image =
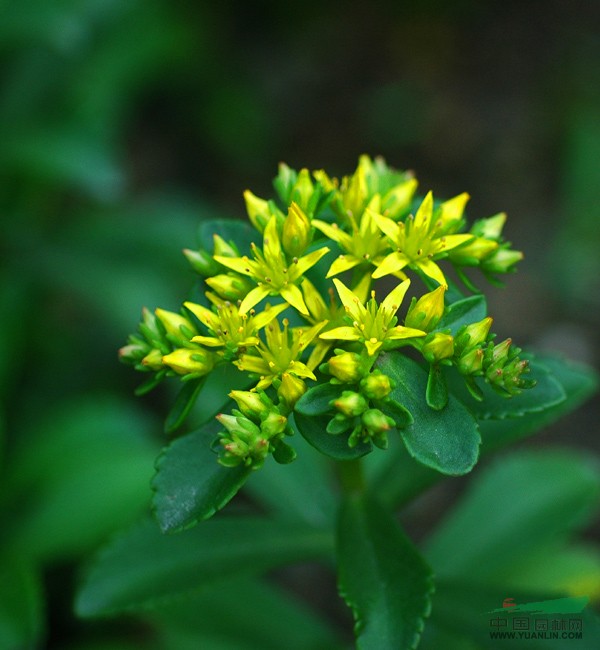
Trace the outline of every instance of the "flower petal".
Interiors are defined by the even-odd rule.
[[[333,282],[336,288],[342,303],[354,320],[361,321],[363,313],[365,312],[365,308],[360,302],[359,298],[338,279],[333,279]]]
[[[270,293],[270,289],[263,285],[259,285],[250,291],[246,296],[239,307],[239,314],[242,315],[244,314],[256,305]]]
[[[320,334],[319,338],[327,340],[351,340],[349,341],[359,340],[361,337],[355,328],[348,326],[341,326],[327,331]]]
[[[288,284],[280,289],[280,296],[301,313],[305,315],[309,315],[308,309],[304,301],[301,291],[296,285]]]
[[[244,275],[251,276],[256,275],[256,263],[250,260],[247,256],[241,257],[214,256],[215,261],[216,261],[224,266]]]
[[[275,216],[272,216],[269,220],[263,234],[263,249],[265,260],[270,267],[275,268],[282,263],[281,246],[277,229],[277,220]]]
[[[383,310],[395,314],[399,308],[410,285],[410,280],[407,279],[395,287],[386,297],[379,307]]]
[[[291,265],[288,270],[291,278],[296,279],[303,275],[306,271],[312,267],[325,255],[331,250],[327,247],[323,247],[316,250],[309,254],[302,257],[296,262]]]
[[[311,378],[310,379],[316,380],[316,377],[307,365],[302,362],[298,361],[291,361],[288,372],[299,377]]]
[[[400,235],[400,227],[391,219],[378,214],[367,211],[371,216],[376,223],[380,230],[386,234],[394,243],[398,242]]]
[[[326,276],[328,278],[332,277],[352,268],[353,268],[361,263],[361,260],[351,255],[340,255],[331,265],[328,272]]]
[[[344,231],[337,225],[332,225],[317,219],[313,219],[312,225],[318,229],[330,239],[339,243],[342,248],[348,250],[351,244],[352,239],[350,235]]]
[[[439,266],[436,263],[429,259],[422,259],[414,264],[419,268],[428,276],[435,280],[441,285],[447,285],[447,282],[443,273]]]
[[[184,306],[196,316],[201,323],[210,329],[216,332],[219,327],[220,322],[218,316],[211,310],[199,304],[187,301],[188,302],[184,302]]]
[[[397,326],[387,331],[385,336],[386,340],[394,340],[425,336],[426,332],[417,329],[401,326]]]
[[[195,343],[199,343],[209,347],[221,347],[225,344],[219,339],[214,337],[210,337],[204,336],[198,335],[200,336],[195,336],[190,340]]]
[[[272,306],[260,313],[255,315],[252,320],[252,326],[255,331],[262,329],[264,327],[289,306],[286,302],[278,305]]]
[[[372,275],[374,279],[382,277],[389,274],[395,273],[401,270],[409,263],[409,259],[402,253],[396,251],[391,253],[386,257],[382,261]]]
[[[423,228],[426,230],[430,223],[433,212],[433,195],[431,191],[429,191],[422,202],[417,211],[414,222],[415,228],[419,229]]]

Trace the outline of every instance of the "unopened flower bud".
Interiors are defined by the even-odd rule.
[[[464,375],[471,375],[480,374],[483,367],[484,353],[481,348],[475,347],[460,357],[456,363],[456,366],[459,372]]]
[[[382,214],[396,221],[402,214],[410,209],[411,203],[419,181],[413,178],[396,185],[383,196],[381,203],[381,208]]]
[[[213,236],[214,247],[213,254],[214,256],[229,257],[235,257],[239,256],[239,252],[237,248],[232,243],[225,241],[222,237],[215,233]]]
[[[278,396],[284,403],[288,409],[293,410],[296,403],[305,392],[307,389],[305,382],[301,379],[284,371],[281,378],[281,383],[277,391]]]
[[[498,248],[498,243],[494,240],[478,237],[463,246],[458,247],[450,251],[448,255],[450,261],[458,265],[465,266],[476,266]]]
[[[361,417],[362,422],[369,432],[375,434],[382,433],[388,431],[396,425],[393,419],[385,415],[378,409],[369,409],[363,413]]]
[[[305,168],[302,168],[299,172],[291,192],[290,202],[295,202],[304,211],[308,211],[309,202],[315,189],[311,180],[309,171]]]
[[[218,273],[221,267],[208,252],[202,249],[198,250],[184,249],[183,253],[195,272],[204,277],[209,277]]]
[[[134,364],[139,363],[148,353],[149,347],[147,344],[137,343],[131,343],[120,348],[118,353],[119,359],[125,363]]]
[[[405,322],[406,326],[428,332],[432,331],[436,326],[440,320],[444,312],[444,295],[447,288],[445,285],[440,285],[434,290],[425,294],[417,300],[414,297],[408,310]]]
[[[219,274],[212,277],[206,278],[206,284],[216,291],[218,295],[224,299],[233,301],[242,300],[250,291],[253,287],[253,283],[243,276],[231,273]]]
[[[454,353],[454,340],[451,335],[440,332],[436,332],[428,336],[425,340],[421,350],[423,357],[430,363],[436,363],[444,359],[452,357]]]
[[[289,207],[288,214],[283,223],[282,244],[285,251],[290,257],[300,257],[304,252],[310,243],[310,232],[311,226],[308,218],[304,212],[297,203],[293,202]]]
[[[364,375],[365,371],[363,358],[359,354],[352,352],[340,352],[329,359],[326,363],[321,366],[322,371],[327,373],[344,383],[358,383]]]
[[[479,237],[495,240],[499,240],[507,217],[505,213],[500,213],[492,217],[476,221],[471,229],[472,233]]]
[[[233,390],[228,394],[236,403],[240,411],[247,417],[257,422],[260,421],[261,417],[266,415],[274,406],[272,402],[265,393],[260,392]]]
[[[523,253],[519,251],[510,250],[506,248],[499,248],[496,252],[482,262],[481,269],[487,272],[494,273],[507,273],[511,271],[515,264],[523,259]]]
[[[197,333],[194,327],[188,319],[177,313],[157,308],[155,311],[156,315],[166,330],[167,335],[170,335],[178,340],[189,340]]]
[[[194,373],[200,375],[204,375],[210,372],[214,365],[213,357],[210,353],[197,349],[181,348],[175,350],[169,354],[162,357],[162,363],[168,366],[177,373],[183,375]]]
[[[480,321],[461,327],[457,333],[455,341],[457,349],[461,352],[466,349],[472,348],[482,344],[486,341],[493,321],[492,317],[486,317]]]
[[[246,205],[246,209],[250,220],[253,225],[259,232],[263,232],[271,216],[268,202],[254,195],[250,190],[246,190],[243,195]]]
[[[287,425],[287,418],[279,414],[272,410],[261,423],[260,428],[261,432],[269,438],[277,435],[283,433]]]
[[[158,349],[152,349],[141,361],[142,365],[154,371],[158,371],[164,367],[163,359],[163,355]]]
[[[394,386],[394,383],[389,376],[385,375],[378,370],[376,370],[363,378],[360,383],[361,392],[369,399],[383,399],[389,395]]]
[[[368,409],[368,403],[364,396],[358,393],[351,391],[343,391],[341,397],[333,401],[333,406],[341,413],[347,417],[351,417],[359,415]]]

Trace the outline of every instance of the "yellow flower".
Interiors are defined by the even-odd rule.
[[[197,349],[179,348],[161,358],[164,365],[168,366],[178,374],[182,375],[193,374],[197,376],[202,376],[207,374],[214,368],[214,359],[212,353],[199,347]]]
[[[279,295],[302,314],[309,314],[300,290],[297,285],[303,277],[305,272],[317,263],[319,259],[329,252],[329,248],[321,248],[300,258],[293,257],[290,264],[283,250],[277,228],[276,216],[272,216],[266,226],[264,232],[264,242],[262,253],[256,245],[252,244],[253,261],[246,257],[224,257],[215,255],[215,260],[225,266],[243,275],[251,277],[258,285],[246,295],[239,308],[239,313],[244,314],[266,297]]]
[[[402,271],[406,266],[421,271],[442,285],[447,284],[443,272],[434,260],[445,257],[447,252],[473,239],[473,234],[443,234],[455,226],[459,219],[460,203],[464,204],[465,200],[458,201],[458,196],[442,205],[438,220],[433,220],[433,197],[430,191],[423,201],[414,218],[410,216],[403,222],[396,223],[391,219],[374,213],[373,217],[379,227],[387,236],[396,249],[383,260],[373,274],[373,279]]]
[[[183,305],[188,309],[208,328],[210,336],[199,335],[192,338],[192,342],[201,344],[210,347],[226,347],[226,353],[235,355],[238,350],[258,345],[259,339],[257,335],[258,331],[266,326],[279,314],[289,306],[285,303],[267,309],[261,313],[240,314],[238,306],[220,299],[214,294],[207,292],[207,296],[216,307],[216,313],[202,305],[186,301]]]
[[[381,349],[391,349],[398,346],[397,341],[423,336],[427,333],[420,330],[396,325],[397,321],[396,313],[410,284],[409,279],[402,282],[378,305],[374,298],[374,291],[366,307],[362,303],[357,296],[340,281],[334,278],[334,283],[344,307],[350,318],[353,326],[344,326],[335,328],[321,334],[319,338],[331,340],[359,341],[364,344],[369,355],[373,356]]]
[[[361,217],[359,225],[353,216],[349,216],[352,232],[347,233],[335,223],[331,224],[318,220],[313,220],[313,225],[329,238],[336,242],[344,252],[332,264],[326,276],[331,277],[362,264],[372,264],[376,258],[381,257],[387,248],[387,244],[372,217],[372,212],[368,211]]]
[[[310,368],[300,360],[302,353],[322,329],[326,323],[318,324],[307,330],[300,328],[290,329],[288,320],[283,319],[283,330],[276,319],[264,330],[266,342],[260,341],[259,346],[250,353],[242,355],[234,364],[241,370],[258,375],[260,379],[255,389],[263,389],[272,384],[274,380],[280,378],[285,372],[299,378],[317,379]]]

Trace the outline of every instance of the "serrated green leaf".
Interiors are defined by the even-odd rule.
[[[477,461],[480,441],[480,437],[477,423],[469,411],[450,394],[446,408],[438,411],[431,409],[425,402],[428,374],[415,362],[398,352],[391,352],[380,356],[376,365],[396,382],[396,388],[391,392],[391,397],[406,406],[414,419],[413,424],[399,431],[410,454],[421,463],[445,474],[460,475],[469,472]]]
[[[453,337],[462,326],[480,321],[487,316],[487,303],[484,295],[476,295],[455,302],[449,305],[444,315],[438,324],[435,330],[444,330],[449,329]]]
[[[226,505],[235,495],[248,478],[252,470],[243,466],[232,468],[224,467],[217,462],[217,455],[211,450],[211,444],[221,427],[217,420],[212,420],[199,429],[176,440],[166,447],[156,461],[156,473],[152,481],[153,497],[152,502],[153,510],[163,532],[174,532],[190,527],[207,518]]]
[[[333,410],[330,404],[331,401],[338,398],[341,392],[340,387],[327,382],[310,388],[302,396],[295,405],[295,412],[305,416],[319,416]]]
[[[181,388],[171,409],[166,417],[164,429],[167,434],[173,433],[181,426],[192,409],[206,381],[206,376],[198,379],[185,382]]]
[[[20,558],[5,556],[0,564],[0,647],[9,649],[32,648],[38,647],[43,631],[43,599],[41,586],[39,578],[32,566]]]
[[[337,460],[352,460],[363,456],[369,453],[374,449],[370,442],[366,443],[362,442],[353,447],[349,447],[348,443],[350,432],[335,435],[328,433],[326,429],[331,416],[306,416],[296,412],[293,418],[296,427],[306,441],[319,451],[328,456]]]
[[[499,394],[483,381],[477,380],[477,385],[481,389],[483,397],[482,401],[478,401],[469,396],[462,377],[452,370],[446,373],[452,392],[468,406],[478,419],[494,419],[517,418],[527,414],[541,412],[559,404],[566,399],[566,394],[558,380],[545,365],[530,354],[525,354],[524,358],[529,358],[531,372],[527,374],[525,378],[536,380],[537,384],[532,388],[523,390],[520,394],[508,397]]]
[[[572,451],[553,450],[541,452],[522,452],[500,458],[475,479],[468,491],[442,524],[433,534],[427,545],[427,555],[438,575],[455,577],[465,573],[471,573],[483,579],[501,572],[517,558],[527,553],[533,553],[544,544],[566,538],[572,531],[584,526],[600,504],[600,476],[596,461]]]
[[[400,528],[394,518],[375,502],[362,496],[353,495],[347,499],[341,510],[338,531],[338,582],[340,593],[353,611],[356,623],[357,649],[362,650],[380,650],[385,647],[400,650],[416,648],[424,625],[424,618],[429,615],[433,583],[431,570],[426,562]]]
[[[257,574],[282,564],[319,557],[330,553],[333,543],[331,534],[302,524],[272,520],[258,517],[220,517],[177,535],[162,535],[155,522],[149,519],[141,522],[117,538],[99,553],[84,576],[75,603],[76,613],[82,617],[107,616],[122,612],[143,609],[194,590],[201,590],[230,577]]]
[[[248,221],[235,219],[212,219],[202,223],[199,228],[198,235],[200,245],[207,250],[212,253],[214,245],[213,235],[217,234],[227,242],[233,241],[238,248],[241,254],[248,254],[250,250],[250,243],[262,240],[261,234],[250,225]]]
[[[291,650],[334,650],[342,647],[336,635],[328,625],[305,605],[282,589],[255,578],[243,578],[226,581],[178,602],[162,606],[149,617],[149,623],[158,630],[159,636],[166,641],[165,647],[181,650],[220,650],[225,645],[233,650],[280,650],[284,648]],[[224,616],[223,612],[231,612],[234,606],[236,614]],[[236,608],[235,602],[244,604]]]

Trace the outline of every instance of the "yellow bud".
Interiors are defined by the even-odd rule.
[[[263,232],[271,216],[268,202],[254,195],[249,189],[244,192],[244,198],[246,205],[246,209],[250,220],[253,225],[259,232]]]
[[[283,373],[281,379],[281,383],[277,391],[278,396],[291,411],[297,402],[307,389],[305,382],[301,379],[289,373]]]
[[[190,331],[192,335],[196,333],[195,329],[188,319],[179,314],[158,308],[155,311],[156,315],[165,328],[167,333],[179,339],[188,340],[192,337],[187,335],[186,330]]]
[[[307,169],[303,168],[299,172],[290,197],[292,201],[297,203],[302,209],[306,211],[314,190],[313,184],[311,180],[310,175]]]
[[[423,356],[429,363],[435,363],[453,356],[454,352],[454,340],[451,335],[437,332],[427,338],[421,349]]]
[[[233,390],[228,394],[237,404],[239,409],[245,416],[258,421],[261,415],[266,414],[269,410],[273,408],[273,404],[269,398],[264,394],[260,394],[256,392]]]
[[[153,349],[142,359],[141,363],[145,366],[154,371],[158,371],[164,367],[163,360],[163,356],[161,352],[157,349]]]
[[[211,371],[214,365],[213,359],[211,355],[204,351],[185,348],[181,348],[175,350],[169,354],[162,357],[163,364],[168,366],[177,373],[183,375],[192,373],[204,375]]]
[[[352,352],[343,352],[330,358],[327,363],[323,366],[324,371],[328,373],[343,383],[358,383],[364,375],[362,359],[359,354]]]
[[[511,250],[504,248],[499,248],[493,255],[482,262],[481,269],[493,273],[508,273],[516,263],[523,259],[523,252]]]
[[[489,256],[492,252],[498,248],[498,242],[491,239],[487,239],[482,237],[477,237],[470,242],[463,246],[457,247],[449,252],[449,259],[454,263],[464,266],[476,266],[480,261]]]
[[[497,240],[500,239],[503,228],[507,217],[505,213],[500,213],[495,216],[477,221],[473,226],[471,230],[475,235],[489,239]]]
[[[489,333],[493,319],[490,317],[486,317],[480,321],[461,328],[457,334],[457,343],[460,349],[470,349],[479,345],[485,342]]]
[[[229,273],[227,274],[219,274],[205,280],[207,285],[216,291],[219,296],[225,299],[234,301],[241,300],[250,292],[254,285],[244,276]]]
[[[217,234],[213,235],[214,247],[213,256],[232,257],[237,257],[239,253],[234,247]]]
[[[396,384],[386,375],[377,370],[376,370],[361,380],[360,384],[361,392],[370,399],[382,399],[388,396]]]
[[[283,223],[282,244],[285,251],[290,257],[300,257],[304,252],[310,243],[310,232],[311,226],[308,218],[304,212],[297,203],[293,202],[289,208],[287,216]]]
[[[435,328],[440,320],[444,312],[444,295],[447,288],[445,285],[441,285],[434,290],[424,295],[417,300],[414,298],[408,310],[405,322],[405,326],[429,332]]]

